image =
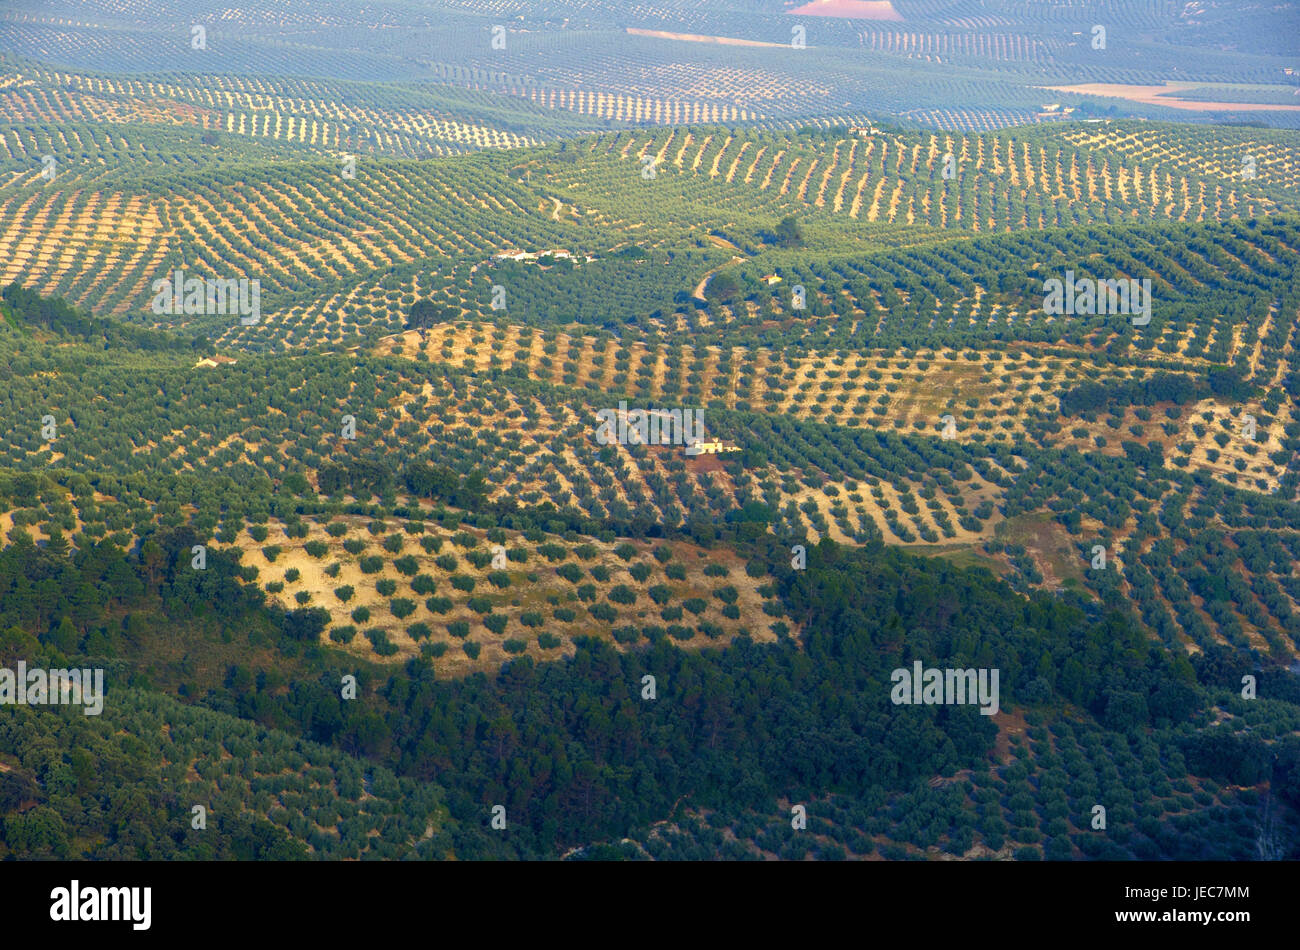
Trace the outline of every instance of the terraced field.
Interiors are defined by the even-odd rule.
[[[577,317],[589,308],[583,289],[600,281],[628,291],[605,301],[627,309],[608,317],[644,317],[679,305],[672,282],[650,281],[636,258],[615,258],[609,229],[622,228],[691,289],[727,258],[664,252],[685,242],[712,247],[713,235],[731,235],[751,281],[771,272],[791,285],[825,281],[756,239],[765,226],[792,212],[804,220],[808,239],[839,247],[918,244],[958,231],[974,234],[1128,222],[1205,222],[1296,211],[1297,152],[1293,138],[1281,133],[1224,132],[1210,150],[1190,141],[1174,150],[1152,146],[1159,133],[1141,127],[965,136],[922,134],[744,133],[712,128],[604,135],[554,147],[468,157],[447,165],[385,159],[369,148],[350,153],[303,145],[320,160],[248,167],[265,156],[256,141],[184,126],[145,133],[128,123],[119,136],[95,126],[12,126],[0,139],[0,246],[9,254],[2,279],[152,323],[153,282],[182,264],[193,274],[260,281],[265,317],[257,326],[207,319],[195,321],[226,344],[260,348],[337,343],[379,327],[398,328],[404,311],[418,296],[440,296],[465,313],[490,315],[493,256],[505,251],[561,249],[595,259],[596,274],[537,269],[515,276],[511,307],[525,317],[556,310],[567,294]],[[847,316],[867,317],[879,309],[881,289],[870,306],[851,288],[818,287],[826,306]],[[979,321],[987,286],[961,286],[954,316]],[[748,316],[780,319],[789,309],[776,291],[770,308],[753,292]],[[128,177],[101,170],[124,165],[135,173]],[[1003,316],[996,299],[989,320]]]
[[[646,640],[646,627],[686,648],[725,644],[739,631],[761,642],[775,640],[768,627],[781,608],[763,595],[738,558],[719,558],[691,545],[619,544],[587,540],[576,546],[539,534],[527,539],[517,532],[449,531],[417,520],[398,525],[352,517],[309,526],[307,535],[291,537],[258,529],[259,541],[246,531],[231,540],[244,552],[243,563],[257,567],[258,582],[287,609],[310,605],[331,611],[330,639],[348,649],[397,663],[424,652],[455,676],[473,670],[494,670],[511,657],[525,653],[544,660],[574,653],[574,637],[599,636],[621,646]]]
[[[1068,6],[935,0],[804,5],[780,0],[629,6],[606,0],[244,4],[218,14],[194,0],[92,0],[13,0],[0,19],[0,657],[102,663],[129,685],[107,729],[34,714],[0,736],[0,856],[227,857],[1236,858],[1270,856],[1300,840],[1294,668],[1300,653],[1300,142],[1285,10],[1196,5],[1106,4],[1108,39],[1098,44]],[[888,703],[890,670],[916,659],[1003,672],[1003,705],[993,716]],[[628,410],[695,413],[703,446],[610,437],[604,423]],[[213,801],[215,843],[185,832],[181,798]],[[1181,109],[1146,94],[1175,74]],[[1109,807],[1111,833],[1090,824],[1097,801]],[[511,834],[486,819],[504,801]]]

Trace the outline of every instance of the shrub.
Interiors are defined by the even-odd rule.
[[[262,547],[261,551],[268,562],[274,562],[282,552],[282,548],[276,545]]]
[[[553,618],[558,621],[568,623],[573,622],[576,618],[576,612],[572,609],[565,607],[555,607],[552,611]]]
[[[441,569],[448,572],[455,571],[458,566],[458,561],[455,556],[448,554],[438,556],[435,560],[435,564]]]
[[[412,555],[405,555],[394,560],[393,565],[399,572],[405,576],[414,576],[418,571],[419,567],[419,563]]]
[[[665,564],[672,559],[672,549],[665,545],[659,545],[652,552],[655,559],[661,564]]]
[[[426,608],[432,613],[443,614],[450,612],[453,607],[453,602],[450,598],[434,596],[426,599],[425,604]]]
[[[738,599],[738,592],[736,588],[730,584],[713,592],[714,597],[728,604],[734,604]]]
[[[607,594],[607,598],[610,602],[626,605],[630,605],[635,603],[637,599],[637,594],[625,585],[619,584],[612,588]]]
[[[653,602],[659,605],[663,605],[669,602],[672,597],[671,589],[664,585],[655,585],[648,588],[647,593]]]
[[[521,624],[526,627],[533,628],[542,626],[544,619],[542,613],[535,611],[526,611],[521,613],[519,619]]]
[[[365,574],[374,574],[379,572],[384,566],[384,562],[382,558],[376,555],[372,555],[361,558],[359,562],[360,570]]]
[[[740,612],[738,606],[734,604],[727,604],[722,608],[721,612],[723,616],[733,620],[738,620],[740,617]]]
[[[485,616],[483,622],[485,627],[492,632],[498,635],[502,634],[508,625],[508,616],[501,614],[490,614]]]
[[[324,573],[331,578],[337,578],[342,566],[339,562],[335,562],[324,568]]]
[[[520,654],[524,652],[526,648],[526,643],[522,639],[506,639],[502,644],[504,651],[511,654]]]
[[[356,634],[356,628],[351,625],[343,626],[332,628],[329,633],[329,637],[333,642],[345,644],[350,643],[354,638]]]
[[[675,580],[684,581],[686,578],[686,571],[684,565],[676,563],[665,566],[665,573],[668,578]]]
[[[460,574],[453,574],[450,578],[451,585],[455,589],[467,592],[472,592],[476,585],[476,580],[471,576]]]
[[[408,635],[414,640],[422,640],[430,637],[432,632],[430,627],[425,622],[417,622],[407,626],[406,631]]]
[[[284,574],[284,580],[288,583],[294,583],[298,581],[301,575],[299,568],[288,568]]]
[[[350,616],[356,623],[364,623],[370,619],[370,611],[368,607],[364,606],[359,606],[352,611]]]
[[[347,525],[341,522],[335,522],[325,526],[326,533],[332,537],[338,538],[347,533]]]
[[[334,589],[334,594],[340,601],[345,603],[354,596],[354,588],[349,585],[344,585]]]
[[[567,563],[556,569],[556,574],[561,577],[575,584],[582,578],[583,574],[582,570],[575,564],[571,563]]]
[[[498,588],[505,588],[510,586],[511,582],[509,574],[504,571],[493,571],[486,576],[489,583]]]
[[[596,580],[602,583],[608,582],[611,576],[609,569],[602,565],[595,565],[589,569],[590,575]]]
[[[599,554],[599,549],[590,543],[583,543],[574,548],[573,553],[582,560],[586,561],[591,560]]]
[[[690,628],[682,625],[670,624],[667,628],[667,632],[670,637],[681,640],[690,640],[694,635],[694,631]]]
[[[676,621],[681,619],[683,615],[683,608],[677,605],[663,608],[660,613],[660,618],[666,621]]]
[[[469,635],[470,631],[469,624],[465,621],[460,620],[451,622],[446,625],[447,632],[450,636],[457,639],[463,639]]]
[[[409,599],[403,598],[395,598],[389,602],[390,611],[397,619],[404,619],[413,613],[416,608],[415,602]]]
[[[636,555],[637,551],[636,547],[629,543],[624,542],[617,545],[613,548],[613,552],[616,556],[625,561],[629,561]]]
[[[649,577],[651,573],[651,568],[642,562],[629,566],[629,574],[639,583],[644,583]]]
[[[248,530],[250,537],[259,544],[265,541],[268,536],[268,529],[266,525],[251,525]]]
[[[465,654],[471,659],[477,659],[481,651],[481,645],[474,641],[466,641],[462,644],[462,648]]]
[[[419,542],[422,548],[428,553],[436,553],[441,549],[442,543],[442,539],[431,535],[425,535],[421,537]]]
[[[358,555],[367,548],[366,542],[360,539],[349,538],[343,542],[344,550],[348,553],[354,555]]]
[[[376,590],[381,596],[390,597],[396,592],[396,582],[389,578],[383,578],[376,582]]]
[[[718,564],[710,564],[705,567],[703,572],[706,576],[715,577],[723,577],[727,576],[729,572],[725,566]]]
[[[319,540],[310,540],[304,545],[304,549],[307,554],[315,559],[319,559],[325,556],[329,549],[328,545],[324,542]]]
[[[311,593],[307,591],[297,591],[294,596],[296,602],[300,605],[305,606],[311,599]]]
[[[483,614],[490,614],[493,609],[492,603],[490,599],[486,597],[470,597],[467,602],[467,606],[476,613]]]
[[[428,595],[433,594],[436,590],[436,583],[430,575],[421,573],[414,576],[409,584],[413,592],[420,595]]]
[[[683,607],[697,616],[703,613],[708,606],[706,601],[701,598],[696,597],[685,600],[682,604]]]
[[[376,628],[365,632],[365,636],[370,640],[373,649],[376,654],[382,656],[389,656],[395,654],[398,650],[397,646],[389,641],[386,631]]]
[[[617,611],[612,607],[606,603],[592,604],[587,611],[596,619],[606,622],[611,622],[618,618]]]
[[[639,640],[641,635],[639,630],[634,626],[627,625],[612,629],[612,635],[617,642],[624,644],[630,644],[635,643]]]
[[[538,643],[541,648],[546,649],[553,649],[559,647],[562,641],[560,637],[550,632],[543,632],[538,635]]]

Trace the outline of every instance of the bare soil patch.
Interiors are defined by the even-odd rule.
[[[629,34],[682,41],[710,43],[725,45],[765,47],[781,47],[787,45],[779,43],[736,38],[672,32],[628,27],[625,31]]]
[[[1181,110],[1209,112],[1220,111],[1300,111],[1300,105],[1198,101],[1168,98],[1169,94],[1198,88],[1195,84],[1169,83],[1158,85],[1091,83],[1066,86],[1039,87],[1049,90],[1124,99],[1150,105],[1158,105]]]
[[[803,15],[902,22],[904,18],[900,15],[889,0],[813,0],[809,3],[788,12],[792,15]]]

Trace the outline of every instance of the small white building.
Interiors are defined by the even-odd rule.
[[[216,355],[211,357],[205,357],[201,359],[195,364],[195,368],[214,368],[221,365],[232,365],[236,363],[237,359],[222,355]]]
[[[708,455],[742,451],[739,446],[729,446],[720,441],[699,441],[686,445],[685,454],[689,456]]]

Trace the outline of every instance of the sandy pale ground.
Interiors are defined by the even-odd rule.
[[[721,44],[726,45],[768,47],[783,47],[788,44],[725,37],[671,32],[629,27],[625,29],[628,34],[683,41]]]
[[[813,0],[809,3],[788,12],[792,15],[805,15],[891,21],[899,22],[904,19],[893,7],[889,0]]]
[[[1125,99],[1146,104],[1163,106],[1188,111],[1300,111],[1300,105],[1290,105],[1251,103],[1226,103],[1172,99],[1167,95],[1197,87],[1192,84],[1178,83],[1158,85],[1140,85],[1094,83],[1068,86],[1050,86],[1041,88],[1056,91]]]

